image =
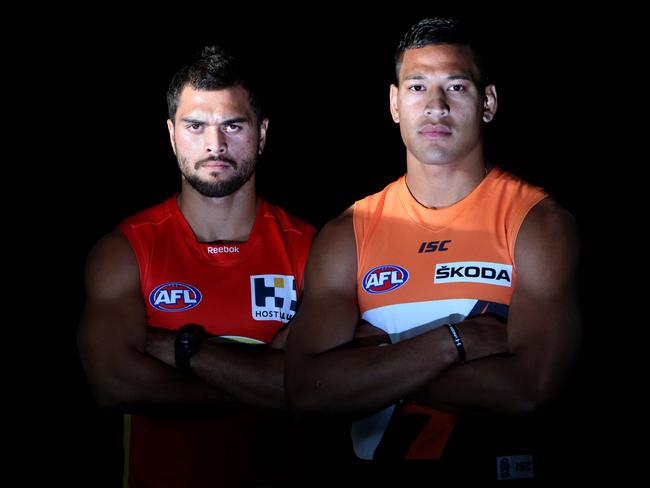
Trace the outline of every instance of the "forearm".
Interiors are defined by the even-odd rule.
[[[293,406],[297,409],[334,412],[354,412],[380,408],[410,394],[432,380],[454,363],[457,359],[456,352],[446,330],[437,329],[398,344],[384,347],[364,347],[352,349],[339,349],[305,357],[296,364],[291,365],[289,391]]]
[[[214,388],[197,378],[190,377],[167,365],[135,350],[128,361],[129,366],[103,374],[101,378],[96,378],[93,382],[93,388],[98,402],[102,407],[133,413],[214,413],[215,409],[234,407],[238,402],[231,395]]]
[[[534,411],[540,400],[535,394],[534,381],[526,367],[521,365],[518,357],[511,355],[499,355],[480,359],[450,368],[408,397],[410,399],[443,410],[455,412],[482,415],[523,414]]]
[[[532,413],[542,408],[555,398],[565,387],[575,361],[580,341],[580,318],[576,310],[565,309],[562,316],[547,316],[543,323],[546,328],[535,337],[521,337],[521,327],[508,331],[515,344],[508,346],[511,353],[483,358],[450,368],[412,395],[411,399],[445,410],[464,413],[494,415],[506,414],[513,415]],[[549,324],[563,324],[562,333],[549,334]],[[519,319],[511,311],[511,319]],[[519,323],[513,320],[510,327]]]
[[[213,387],[222,391],[244,404],[268,408],[282,409],[286,408],[284,388],[284,352],[277,350],[259,346],[248,347],[239,345],[228,345],[206,342],[198,353],[192,357],[191,364],[194,373]]]

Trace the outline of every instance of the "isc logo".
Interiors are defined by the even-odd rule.
[[[406,283],[409,277],[408,271],[403,267],[395,265],[382,265],[372,269],[365,274],[362,284],[365,291],[369,293],[375,294],[388,292],[397,289]]]
[[[452,242],[451,240],[443,240],[441,241],[436,241],[422,242],[418,250],[418,253],[429,253],[437,251],[443,252],[448,250],[448,247],[446,245]]]
[[[162,311],[171,312],[183,311],[195,307],[200,303],[202,296],[201,292],[195,287],[187,284],[176,282],[170,282],[158,286],[150,293],[149,298],[150,304],[155,308]]]

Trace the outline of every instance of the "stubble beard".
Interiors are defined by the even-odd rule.
[[[202,179],[197,173],[188,174],[184,169],[190,165],[186,159],[179,158],[179,167],[187,182],[197,191],[202,195],[210,198],[223,197],[233,194],[249,181],[254,173],[256,164],[256,157],[246,159],[242,159],[239,163],[229,159],[214,158],[206,160],[201,160],[193,165],[196,172],[206,161],[221,161],[225,162],[233,167],[235,171],[231,177],[226,179],[220,179],[219,172],[211,172],[209,180]]]

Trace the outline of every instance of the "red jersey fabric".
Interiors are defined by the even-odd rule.
[[[247,242],[223,244],[199,243],[180,210],[175,196],[162,203],[137,214],[121,223],[119,227],[131,244],[139,266],[142,295],[146,305],[148,325],[176,330],[186,323],[202,324],[210,334],[253,343],[269,343],[279,329],[291,319],[296,311],[306,260],[315,232],[313,227],[291,216],[280,208],[260,199],[255,222]],[[284,450],[278,443],[285,427],[284,417],[275,414],[254,412],[242,408],[239,412],[207,419],[160,417],[135,415],[127,416],[125,424],[125,479],[131,487],[247,486],[260,482],[273,467],[272,459],[282,457]]]

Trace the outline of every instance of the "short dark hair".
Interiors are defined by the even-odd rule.
[[[399,44],[395,56],[395,70],[397,83],[399,80],[399,74],[405,50],[424,47],[428,45],[449,44],[468,46],[473,52],[476,64],[479,70],[479,80],[475,80],[482,86],[489,85],[489,79],[486,63],[477,42],[476,34],[468,28],[466,24],[455,18],[425,18],[412,25]]]
[[[199,58],[192,63],[183,67],[173,76],[167,92],[168,114],[173,123],[182,90],[188,85],[197,90],[220,90],[236,86],[240,86],[247,90],[252,108],[256,115],[258,125],[263,120],[263,113],[254,81],[246,64],[233,53],[220,46],[213,45],[202,48]]]

